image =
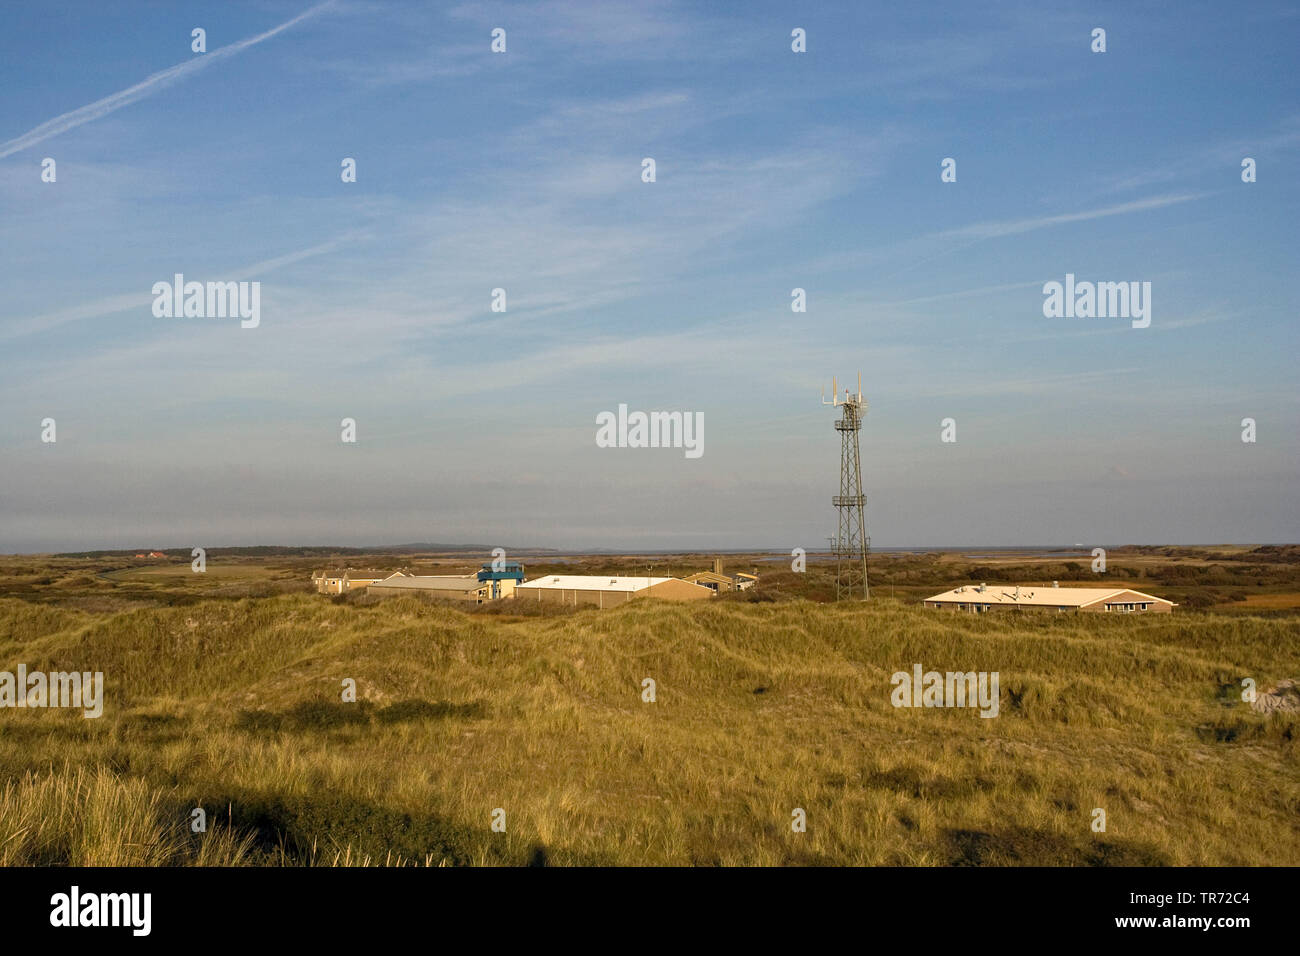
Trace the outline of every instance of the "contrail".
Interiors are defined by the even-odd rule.
[[[263,33],[222,47],[151,75],[139,83],[43,123],[24,134],[0,145],[0,158],[6,157],[44,140],[118,110],[209,66],[214,62],[237,54],[249,47],[262,42],[314,15],[332,4],[334,0],[326,0],[295,17]]]
[[[1207,193],[1162,195],[1161,196],[1083,212],[1012,221],[985,222],[932,234],[936,238],[964,238],[987,239],[1022,233],[1054,225],[1088,220],[1164,207],[1173,204],[1204,198]]]
[[[56,312],[30,318],[21,322],[5,322],[0,329],[0,342],[47,330],[66,323],[147,308],[153,297],[142,291],[111,296]],[[363,231],[352,231],[316,245],[238,268],[214,270],[217,278],[246,278],[265,274],[310,258],[328,253],[354,241],[368,239],[368,234]]]

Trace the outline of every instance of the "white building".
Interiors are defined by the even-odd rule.
[[[671,600],[694,600],[713,597],[715,592],[706,587],[669,577],[582,575],[549,575],[519,584],[515,591],[516,599],[544,601],[574,605],[590,605],[602,608],[617,606],[635,597],[653,597]]]
[[[1169,613],[1176,605],[1170,601],[1127,588],[1087,587],[1059,587],[1054,584],[1050,586],[988,585],[964,585],[927,598],[923,602],[926,607],[941,608],[979,613],[992,610],[1040,609],[1059,612],[1110,612],[1123,613],[1142,612]]]

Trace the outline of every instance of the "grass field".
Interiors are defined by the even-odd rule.
[[[60,710],[0,709],[0,863],[165,864],[1052,864],[1071,865],[1300,864],[1300,777],[1296,714],[1255,715],[1240,699],[1240,680],[1251,676],[1262,689],[1300,673],[1300,614],[1267,603],[1265,615],[1180,609],[1174,615],[963,615],[933,612],[878,591],[870,605],[826,604],[791,596],[768,574],[755,597],[678,605],[637,601],[620,609],[522,613],[508,602],[471,611],[405,597],[376,602],[303,593],[301,569],[262,561],[260,575],[189,575],[106,567],[70,559],[4,559],[0,599],[0,669],[103,671],[106,703],[99,720]],[[895,709],[889,675],[918,663],[927,669],[1000,672],[1001,714],[989,720],[970,709]],[[205,834],[189,829],[196,806],[208,814]],[[344,678],[356,680],[357,702],[340,699]],[[657,701],[642,702],[642,680],[656,681]],[[807,831],[792,832],[794,809],[806,811]],[[505,810],[505,833],[490,828],[495,809]],[[1106,811],[1105,833],[1091,828],[1097,808]]]

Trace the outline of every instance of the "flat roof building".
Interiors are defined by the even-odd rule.
[[[518,599],[577,605],[585,604],[603,608],[616,606],[638,597],[652,597],[670,600],[696,600],[713,597],[715,592],[708,588],[676,578],[637,576],[567,575],[549,575],[519,584],[514,593]]]
[[[420,593],[439,598],[481,603],[492,599],[493,581],[479,581],[475,575],[463,576],[409,576],[395,577],[373,583],[368,587],[368,593],[384,596],[406,593]]]
[[[922,603],[927,607],[976,612],[1003,610],[1037,609],[1061,612],[1110,612],[1125,613],[1142,612],[1169,613],[1177,605],[1167,600],[1128,588],[995,585],[982,584],[961,586],[925,599]]]

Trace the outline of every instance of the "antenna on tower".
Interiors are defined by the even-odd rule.
[[[822,404],[838,407],[852,403],[856,404],[865,411],[867,404],[862,394],[860,373],[859,372],[857,392],[855,396],[846,386],[843,398],[839,397],[837,380],[833,375],[832,388],[832,401],[826,402],[824,386],[822,392]]]
[[[862,417],[868,407],[861,390],[861,376],[859,372],[856,396],[846,388],[843,399],[839,396],[837,379],[833,376],[831,401],[826,403],[823,385],[822,404],[843,407],[843,417],[834,423],[841,436],[841,493],[832,498],[839,515],[839,535],[833,542],[836,561],[836,599],[869,598],[867,571],[867,553],[871,544],[865,526],[865,496],[862,491],[859,439]]]

